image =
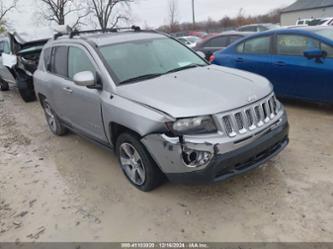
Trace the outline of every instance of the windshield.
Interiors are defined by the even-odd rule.
[[[333,40],[333,30],[332,28],[328,28],[326,29],[322,29],[314,31],[314,33],[315,33],[329,39]]]
[[[184,70],[193,66],[203,66],[208,65],[202,58],[173,39],[167,38],[159,38],[157,39],[153,39],[136,41],[132,41],[124,43],[105,46],[100,48],[101,53],[115,75],[118,78],[119,84],[141,76],[152,75],[156,76],[168,73],[174,71],[178,71],[184,68]]]
[[[327,19],[315,19],[308,22],[309,27],[310,26],[318,26],[323,24],[329,20]]]

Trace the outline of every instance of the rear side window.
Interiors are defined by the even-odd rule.
[[[3,53],[8,54],[10,54],[10,47],[8,42],[7,41],[3,41],[1,42],[0,43],[0,50],[4,51],[3,52]]]
[[[62,46],[58,46],[53,48],[53,53],[52,51],[53,56],[52,57],[52,61],[51,72],[57,75],[64,76],[62,77],[67,77],[67,64],[68,60],[67,59],[68,51],[68,47]]]
[[[277,40],[277,54],[281,55],[302,56],[304,55],[304,51],[308,50],[309,49],[320,49],[320,43],[319,41],[312,38],[306,36],[296,35],[278,35]]]
[[[267,36],[268,37],[261,37],[250,39],[246,41],[245,40],[243,51],[244,53],[253,54],[269,54],[270,52],[270,46],[271,38]]]
[[[268,28],[263,26],[259,26],[258,28],[259,32],[263,32],[268,30]]]
[[[257,26],[247,26],[249,27],[244,27],[239,29],[239,31],[246,32],[257,32]]]
[[[241,44],[237,45],[236,50],[238,53],[243,53],[244,51],[244,43],[239,43]]]
[[[229,38],[229,42],[230,44],[242,38],[242,36],[237,36],[233,35],[235,36],[230,36]]]
[[[70,47],[69,49],[68,62],[68,75],[70,79],[73,79],[74,75],[81,72],[86,71],[91,71],[92,73],[96,73],[96,72],[95,68],[90,59],[85,52],[85,51],[79,48],[75,47]]]
[[[229,40],[228,36],[222,36],[214,38],[213,38],[208,41],[205,45],[205,47],[227,47],[228,45],[228,40]]]
[[[50,69],[51,57],[52,48],[48,48],[44,50],[43,55],[44,64],[48,71]]]

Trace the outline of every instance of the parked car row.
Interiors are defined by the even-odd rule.
[[[35,55],[34,66],[39,61],[38,68],[32,66],[34,91],[44,110],[48,126],[55,135],[62,136],[70,130],[116,152],[121,168],[131,184],[143,191],[150,191],[160,185],[165,178],[178,183],[203,183],[221,181],[256,168],[282,151],[288,144],[288,120],[284,108],[275,95],[274,88],[278,97],[297,98],[319,102],[333,103],[333,27],[319,27],[292,29],[278,29],[259,33],[229,32],[211,37],[197,44],[195,50],[206,53],[201,56],[178,39],[153,31],[143,31],[136,26],[127,31],[118,32],[114,29],[103,32],[96,30],[56,35],[44,45],[20,49],[17,55]],[[213,65],[206,60],[209,53],[214,53],[212,58]]]

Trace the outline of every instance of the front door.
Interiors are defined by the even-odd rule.
[[[273,56],[273,62],[272,60],[274,76],[272,80],[277,94],[278,95],[286,97],[299,98],[306,100],[325,102],[332,101],[333,97],[332,95],[333,63],[332,55],[333,49],[318,40],[305,36],[299,35],[281,34],[276,37],[276,55]],[[320,60],[310,60],[303,56],[305,51],[310,49],[320,49],[327,50],[328,54],[328,58]]]

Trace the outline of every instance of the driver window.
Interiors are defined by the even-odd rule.
[[[278,35],[277,40],[277,54],[281,55],[302,56],[304,55],[304,51],[308,50],[309,49],[320,49],[320,43],[319,41],[312,38],[306,36],[296,35]]]
[[[10,54],[11,50],[10,52],[10,47],[8,42],[6,41],[2,41],[4,42],[0,42],[0,50],[4,51],[3,52],[3,53],[8,54]]]
[[[90,71],[96,74],[96,70],[90,59],[85,52],[85,51],[79,48],[75,47],[71,47],[69,48],[68,61],[68,75],[70,79],[73,79],[75,74],[85,71]]]

